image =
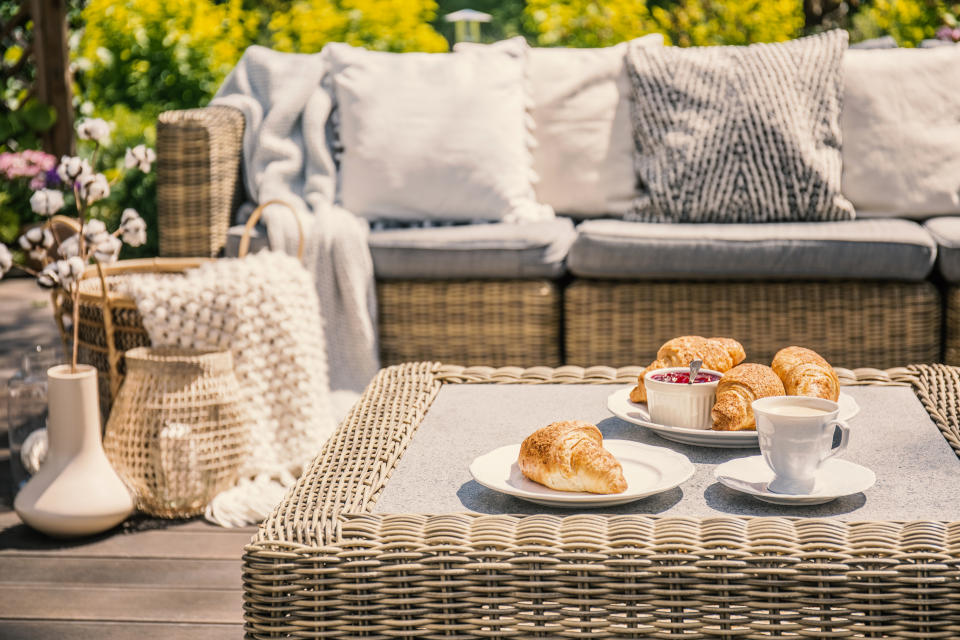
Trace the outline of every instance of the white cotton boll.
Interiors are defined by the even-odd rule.
[[[86,159],[74,156],[63,156],[60,163],[57,168],[57,174],[63,182],[71,186],[79,179],[92,173],[92,169],[89,163]]]
[[[110,188],[109,183],[104,175],[100,173],[85,175],[77,179],[78,191],[81,200],[88,205],[92,204],[109,196],[110,192]]]
[[[147,228],[146,223],[142,218],[137,211],[131,208],[126,208],[121,217],[120,229],[123,242],[133,247],[138,247],[144,245],[147,239]]]
[[[119,254],[122,247],[122,242],[117,238],[111,235],[105,235],[100,242],[93,247],[93,257],[101,263],[108,264],[115,262],[119,259]]]
[[[78,256],[64,260],[60,260],[55,263],[60,284],[65,288],[69,289],[82,274],[84,267],[83,261]]]
[[[36,261],[41,262],[45,259],[48,249],[52,247],[54,243],[54,239],[50,231],[41,227],[33,227],[20,236],[18,243],[21,249],[29,253],[30,258]]]
[[[90,247],[95,246],[101,242],[109,235],[105,224],[102,220],[96,219],[91,219],[86,222],[83,228],[84,240]]]
[[[155,151],[145,145],[141,144],[131,148],[127,148],[125,155],[125,165],[127,169],[136,168],[145,173],[150,172],[153,163],[156,159]]]
[[[47,217],[51,216],[64,207],[64,197],[61,191],[54,189],[41,189],[34,192],[30,199],[30,205],[32,210],[39,215]]]
[[[79,243],[79,234],[74,234],[61,242],[58,248],[58,253],[61,258],[69,258],[79,256],[79,252],[80,248]]]
[[[89,118],[83,120],[78,123],[76,128],[77,136],[80,140],[89,140],[94,141],[102,145],[108,142],[111,128],[110,124],[105,120],[98,118]]]
[[[54,262],[45,266],[41,272],[37,277],[37,282],[41,287],[48,288],[54,288],[60,284],[60,274],[58,262]]]

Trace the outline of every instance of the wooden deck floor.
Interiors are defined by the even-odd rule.
[[[132,639],[143,640],[183,638],[220,640],[242,638],[241,578],[241,551],[256,529],[252,528],[228,530],[197,520],[174,524],[137,517],[106,534],[77,541],[53,540],[22,525],[15,513],[4,506],[0,512],[0,637],[5,640],[34,639]]]

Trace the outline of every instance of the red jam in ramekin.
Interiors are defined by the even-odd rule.
[[[657,381],[678,384],[689,384],[690,380],[689,371],[671,371],[667,372],[652,374],[650,378]],[[700,372],[693,381],[694,384],[699,383],[708,383],[717,381],[722,377],[714,373]]]

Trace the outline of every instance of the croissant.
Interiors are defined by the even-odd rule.
[[[553,423],[536,431],[525,439],[521,445],[518,461],[519,468],[527,478],[555,490],[604,494],[620,493],[626,490],[627,486],[621,465],[612,454],[602,447],[602,434],[595,425],[581,421],[565,421]]]
[[[809,396],[837,401],[839,397],[839,383],[836,373],[828,362],[817,353],[804,347],[792,346],[779,350],[772,361],[772,369],[782,381],[787,395]]]
[[[755,421],[751,405],[753,401],[768,396],[785,395],[783,383],[770,367],[753,363],[743,363],[727,371],[718,383],[716,391],[716,401],[711,413],[715,430],[729,431],[740,430],[752,430],[756,428]]]
[[[630,400],[639,403],[646,402],[646,393],[644,383],[644,375],[651,370],[667,367],[687,366],[691,360],[701,359],[705,368],[724,373],[745,359],[745,353],[741,343],[729,338],[704,338],[700,336],[681,336],[670,340],[663,344],[658,351],[656,360],[647,367],[639,376],[637,385],[630,393]]]

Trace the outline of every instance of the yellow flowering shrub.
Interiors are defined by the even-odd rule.
[[[442,52],[448,49],[447,41],[428,23],[435,18],[437,6],[435,0],[297,0],[286,11],[274,13],[268,24],[272,46],[280,50],[307,53],[319,51],[328,42],[343,42],[376,50],[399,52],[408,51]]]
[[[683,0],[666,8],[662,6],[654,7],[651,12],[659,30],[663,33],[668,41],[677,46],[741,45],[759,42],[770,42],[783,41],[800,36],[804,25],[803,6],[801,0]]]
[[[651,2],[644,0],[528,0],[525,13],[529,25],[536,34],[538,45],[584,47],[607,46],[651,32],[663,32],[667,43],[679,46],[734,45],[785,40],[799,36],[804,24],[802,0],[686,0]]]
[[[256,34],[258,19],[256,13],[244,10],[241,0],[218,2],[211,0],[91,0],[81,13],[85,25],[76,54],[85,96],[97,105],[122,105],[156,114],[165,109],[197,106],[209,99]]]
[[[528,22],[537,36],[537,43],[542,46],[599,47],[612,45],[656,30],[656,26],[651,19],[645,0],[528,0],[525,11]]]
[[[937,27],[944,25],[943,16],[946,11],[946,3],[936,0],[875,0],[870,4],[863,7],[853,18],[853,28],[852,38],[856,40],[867,39],[887,35],[893,36],[901,47],[912,47],[918,45],[924,38],[934,38]]]

